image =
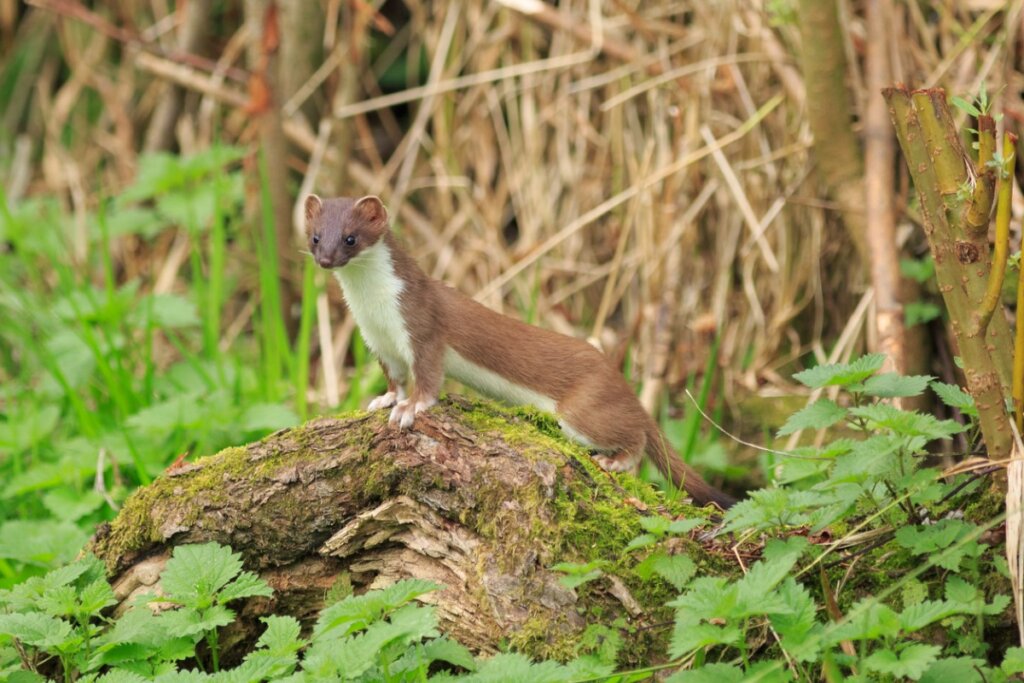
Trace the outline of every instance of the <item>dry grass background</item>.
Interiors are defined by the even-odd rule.
[[[717,333],[720,395],[730,402],[752,392],[773,393],[809,354],[822,361],[865,349],[870,299],[861,266],[816,175],[804,111],[809,107],[799,69],[799,17],[788,0],[687,0],[536,3],[528,0],[388,3],[379,14],[363,1],[324,0],[314,42],[320,68],[281,105],[287,155],[268,162],[289,171],[288,197],[295,202],[309,188],[326,195],[380,193],[424,269],[497,308],[569,334],[591,337],[628,365],[652,409],[667,388],[674,397],[689,377],[703,373]],[[220,140],[258,148],[264,121],[247,88],[254,61],[245,54],[252,36],[240,2],[219,3],[199,61],[173,55],[187,3],[114,1],[85,8],[73,1],[0,2],[0,66],[9,73],[13,60],[27,60],[35,77],[18,79],[3,102],[0,169],[9,201],[41,194],[58,195],[79,218],[132,181],[151,121],[171,82],[184,89],[172,136],[174,147],[188,154]],[[1020,1],[893,1],[889,47],[896,79],[912,85],[944,85],[950,93],[975,93],[982,80],[1001,97],[1010,122],[1021,116]],[[320,349],[312,368],[320,402],[343,392],[352,329],[333,283],[321,306]],[[152,287],[159,272],[170,288],[186,288],[184,251],[175,252],[175,225],[152,243],[116,245],[119,274],[141,274]],[[858,118],[866,97],[861,64],[867,40],[862,2],[842,0],[844,36]],[[381,92],[381,76],[405,60],[406,82]],[[244,290],[223,319],[247,322]],[[907,206],[907,176],[898,160],[897,207]],[[231,265],[244,279],[254,257],[235,251]],[[904,241],[916,245],[920,228],[901,215]],[[298,287],[302,270],[290,261],[287,275]]]

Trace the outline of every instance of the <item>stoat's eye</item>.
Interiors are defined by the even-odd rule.
[[[320,239],[319,235],[314,234],[312,237],[312,243],[314,244],[318,244],[320,240]]]
[[[356,238],[354,235],[350,235],[345,238],[345,244],[349,246],[354,246],[356,243]]]

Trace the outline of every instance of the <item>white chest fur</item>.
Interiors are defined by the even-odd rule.
[[[414,359],[409,334],[400,308],[400,297],[404,288],[404,282],[397,276],[386,244],[382,240],[333,272],[342,288],[346,302],[368,346],[385,364],[395,380],[402,382],[408,377]]]

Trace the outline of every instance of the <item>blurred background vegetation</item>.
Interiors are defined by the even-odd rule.
[[[539,0],[402,1],[0,0],[0,586],[72,556],[96,523],[111,517],[126,494],[180,460],[244,442],[325,411],[360,407],[382,384],[333,283],[306,258],[298,207],[303,195],[382,195],[404,240],[426,271],[503,312],[597,343],[619,364],[680,449],[719,480],[759,483],[771,476],[773,461],[718,435],[683,394],[687,388],[704,411],[739,434],[763,443],[802,399],[787,379],[794,370],[885,347],[893,319],[902,327],[903,369],[957,383],[957,372],[904,164],[896,154],[879,87],[897,81],[971,97],[983,84],[1009,123],[1024,117],[1020,1],[970,0],[681,0],[543,3]]]

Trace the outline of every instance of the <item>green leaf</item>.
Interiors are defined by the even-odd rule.
[[[338,638],[365,628],[388,612],[406,604],[418,596],[443,588],[439,584],[421,579],[406,579],[380,590],[374,590],[358,596],[350,596],[322,610],[314,629],[314,638],[318,638],[330,633],[333,637]]]
[[[148,679],[138,674],[130,671],[122,670],[111,670],[96,679],[96,683],[145,683]]]
[[[599,569],[595,569],[582,574],[570,574],[559,578],[559,582],[568,589],[573,589],[603,576],[603,571]]]
[[[938,305],[934,303],[925,301],[916,301],[905,304],[904,309],[904,324],[906,328],[910,328],[916,325],[923,324],[939,318],[942,314],[942,308]]]
[[[868,354],[848,364],[838,364],[820,365],[795,374],[793,378],[811,388],[821,388],[827,386],[850,386],[862,382],[880,369],[886,358],[884,354]]]
[[[186,606],[203,609],[213,604],[215,595],[223,591],[217,598],[223,601],[253,595],[270,595],[269,587],[251,573],[245,572],[239,577],[242,567],[241,555],[215,543],[177,546],[161,575],[161,585],[167,598]],[[238,576],[237,584],[228,588],[228,583]]]
[[[781,644],[785,651],[800,661],[808,662],[817,659],[821,648],[821,641],[818,636],[821,631],[821,626],[816,620],[816,607],[806,588],[795,581],[792,576],[787,576],[776,590],[788,609],[782,613],[773,613],[769,615],[772,626],[782,640]]]
[[[959,611],[945,601],[925,601],[917,604],[907,606],[900,615],[901,628],[908,633],[921,629],[930,624],[945,618]]]
[[[300,638],[301,626],[294,617],[286,616],[271,615],[260,620],[268,626],[256,642],[256,648],[264,648],[272,652],[294,652],[303,644]]]
[[[192,300],[176,294],[153,294],[145,297],[140,301],[137,311],[149,311],[151,315],[150,324],[156,327],[175,329],[190,327],[199,325],[201,321],[199,317],[196,305]],[[138,320],[139,327],[144,326],[144,320]]]
[[[863,661],[864,667],[870,671],[893,675],[902,678],[919,679],[938,656],[941,651],[941,647],[933,645],[913,644],[904,648],[898,655],[890,650],[886,649],[878,650]]]
[[[658,553],[653,559],[651,565],[653,571],[663,578],[679,591],[683,590],[693,577],[696,572],[696,565],[687,555],[679,554],[670,556]]]
[[[960,410],[963,414],[978,417],[978,412],[973,397],[958,386],[937,381],[933,381],[930,385],[932,389],[946,405]]]
[[[105,502],[103,495],[96,491],[91,489],[82,492],[62,487],[47,492],[42,498],[43,505],[59,520],[69,522],[74,522],[100,508]]]
[[[864,391],[867,395],[885,398],[916,396],[922,394],[934,378],[930,376],[904,376],[897,373],[884,373],[869,378],[863,383]]]
[[[141,431],[156,434],[163,434],[175,428],[194,428],[208,418],[204,412],[202,402],[197,394],[191,393],[182,393],[161,402],[155,403],[139,410],[124,420],[127,425]]]
[[[890,405],[881,403],[871,405],[861,406],[850,409],[852,415],[865,419],[868,423],[869,428],[883,428],[891,430],[902,436],[921,436],[930,440],[947,438],[964,430],[964,426],[952,420],[940,420],[930,415],[901,410]]]
[[[964,558],[977,557],[983,552],[986,546],[975,541],[965,541],[968,537],[977,534],[977,526],[957,519],[945,519],[931,525],[905,526],[897,530],[895,538],[898,543],[917,555],[927,555],[936,565],[957,572]]]
[[[708,664],[698,668],[680,671],[666,679],[665,683],[738,683],[745,678],[744,672],[736,666],[728,664]]]
[[[949,99],[951,104],[961,110],[975,117],[981,116],[983,112],[982,112],[972,103],[960,96],[953,96]]]
[[[78,597],[80,614],[96,616],[105,608],[114,605],[118,602],[111,587],[105,578],[99,578],[85,586],[81,591]]]
[[[506,653],[496,655],[481,662],[478,671],[465,679],[469,683],[565,683],[566,679],[565,668],[556,662],[550,661],[535,664],[523,655],[515,653]]]
[[[76,556],[87,540],[87,536],[80,528],[73,524],[48,520],[18,520],[6,522],[0,526],[0,557],[39,566],[50,566],[69,562]]]
[[[677,616],[670,645],[669,654],[674,659],[679,658],[699,648],[717,645],[733,645],[739,642],[743,635],[739,628],[729,624],[722,626],[709,623],[702,623],[698,618],[688,615]]]
[[[261,596],[262,597],[269,597],[273,595],[273,591],[267,583],[252,572],[244,571],[217,593],[217,602],[223,604],[240,598]]]
[[[432,640],[423,646],[423,652],[427,662],[443,661],[474,672],[477,668],[477,663],[471,652],[464,645],[444,637]]]
[[[742,606],[739,603],[739,588],[737,583],[729,583],[725,578],[704,576],[693,580],[684,594],[666,604],[670,607],[676,607],[678,618],[714,620],[727,619],[737,617]]]
[[[174,637],[194,637],[233,623],[235,616],[233,611],[221,605],[215,605],[207,609],[201,610],[185,607],[160,613],[159,617],[168,634]]]
[[[7,635],[18,640],[27,645],[50,651],[70,641],[74,636],[74,631],[70,623],[65,620],[39,613],[13,613],[11,614],[0,614],[0,635]]]
[[[868,640],[894,636],[898,634],[901,626],[899,616],[890,608],[883,604],[875,602],[872,598],[867,598],[854,605],[847,615],[847,620],[829,630],[826,634],[827,644],[837,644],[843,640]]]
[[[995,683],[995,679],[991,675],[991,671],[985,665],[985,661],[980,659],[967,657],[936,659],[920,679],[921,683],[947,683],[952,680],[958,683]]]
[[[290,407],[280,404],[258,403],[247,406],[240,417],[240,425],[243,430],[248,431],[269,432],[297,425],[300,421],[298,416]]]
[[[924,283],[932,279],[935,273],[934,261],[930,256],[920,259],[902,259],[900,262],[900,271],[902,276],[920,283]]]
[[[630,541],[625,548],[623,552],[628,553],[638,549],[648,547],[657,543],[658,539],[655,535],[649,534],[641,534]]]
[[[1001,667],[1002,671],[1008,675],[1024,673],[1024,648],[1018,647],[1011,647],[1006,650]]]
[[[781,437],[805,429],[821,429],[826,428],[842,420],[848,412],[830,399],[821,399],[792,414],[776,434]]]

